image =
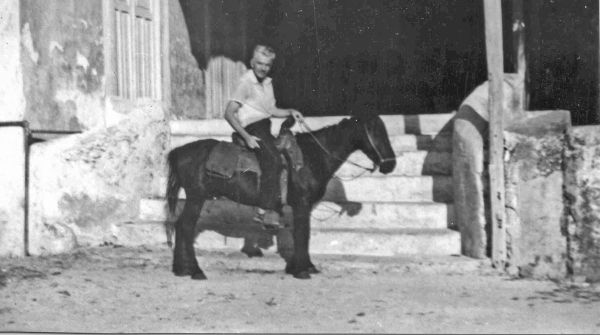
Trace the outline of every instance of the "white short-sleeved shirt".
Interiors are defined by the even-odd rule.
[[[238,85],[230,99],[230,101],[238,102],[241,106],[238,110],[238,118],[242,126],[245,127],[252,123],[268,118],[272,116],[271,112],[275,107],[276,103],[271,78],[267,77],[260,83],[252,70],[250,70],[240,77]]]

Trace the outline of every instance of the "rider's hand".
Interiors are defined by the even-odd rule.
[[[251,135],[246,138],[245,139],[246,145],[251,149],[259,149],[260,147],[259,143],[257,142],[261,140],[257,137]]]
[[[293,109],[290,109],[290,113],[293,118],[297,121],[301,121],[303,120],[303,116],[302,113],[297,110]]]

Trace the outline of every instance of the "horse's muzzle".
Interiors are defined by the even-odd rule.
[[[395,169],[396,163],[396,159],[394,158],[385,158],[381,163],[380,161],[379,171],[384,174],[387,174],[391,172]]]

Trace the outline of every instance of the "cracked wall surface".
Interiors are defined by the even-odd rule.
[[[165,166],[169,129],[162,108],[157,105],[132,110],[127,118],[116,125],[33,145],[31,149],[31,189],[30,252],[35,255],[58,253],[70,250],[76,246],[90,246],[111,243],[118,244],[120,236],[116,233],[118,224],[135,221],[138,215],[140,199],[150,194],[152,182]]]
[[[25,117],[34,129],[72,131],[87,130],[99,125],[103,122],[104,71],[102,1],[52,0],[39,1],[35,0],[22,0],[21,12],[22,62],[24,74],[24,89],[27,100]]]
[[[522,277],[544,278],[560,279],[568,275],[567,266],[568,257],[566,232],[564,228],[566,205],[564,199],[564,187],[565,183],[564,170],[567,133],[571,130],[570,115],[568,111],[552,110],[554,111],[528,112],[524,117],[514,120],[505,131],[505,148],[506,220],[507,266],[510,273]]]

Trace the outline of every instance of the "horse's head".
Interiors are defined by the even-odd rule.
[[[374,164],[378,166],[381,173],[387,174],[394,170],[396,163],[395,154],[391,145],[385,125],[379,116],[374,115],[370,116],[360,116],[351,118],[356,122],[357,128],[357,141],[358,149],[364,152]]]

